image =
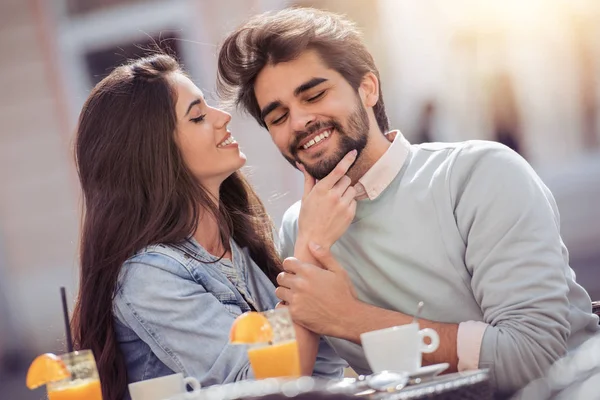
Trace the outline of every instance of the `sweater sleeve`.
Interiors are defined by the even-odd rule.
[[[278,249],[280,258],[283,260],[288,257],[292,257],[294,254],[295,243],[297,238],[298,222],[298,218],[302,202],[298,201],[289,208],[284,214],[279,234],[279,238]]]
[[[469,142],[458,153],[451,168],[449,185],[458,227],[466,246],[465,262],[471,276],[472,291],[483,312],[483,322],[487,324],[481,344],[479,359],[479,368],[489,368],[493,385],[501,392],[514,392],[532,380],[541,376],[555,361],[566,353],[566,342],[570,334],[567,274],[568,257],[560,236],[558,211],[552,195],[526,161],[505,146],[493,143]]]

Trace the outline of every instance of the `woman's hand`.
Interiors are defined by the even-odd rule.
[[[311,376],[313,371],[318,351],[320,336],[298,324],[294,322],[295,334],[299,349],[301,369],[302,376]],[[283,308],[287,308],[287,306],[281,302],[276,305],[275,309]]]

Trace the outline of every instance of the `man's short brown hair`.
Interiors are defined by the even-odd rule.
[[[254,91],[254,84],[257,76],[265,66],[293,60],[308,50],[315,50],[327,66],[341,74],[354,89],[358,89],[366,73],[373,72],[380,81],[379,72],[370,53],[363,42],[361,34],[354,23],[337,14],[310,8],[290,8],[279,11],[269,12],[255,16],[228,36],[220,49],[218,63],[217,88],[220,96],[227,104],[237,106],[252,115],[261,126],[266,127]],[[390,129],[380,86],[378,103],[372,108],[380,130],[384,133]]]

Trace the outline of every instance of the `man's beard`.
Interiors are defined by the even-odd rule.
[[[325,178],[336,166],[348,152],[356,149],[358,158],[368,142],[369,121],[367,112],[360,101],[357,101],[356,106],[356,110],[348,117],[347,132],[342,126],[340,122],[334,119],[327,121],[318,121],[314,123],[305,131],[296,131],[294,140],[290,148],[290,152],[293,157],[284,156],[294,167],[297,161],[302,164],[308,173],[313,177],[318,180]],[[339,144],[334,154],[328,158],[318,158],[323,155],[318,153],[314,156],[316,163],[304,163],[298,158],[299,144],[301,141],[315,132],[324,128],[333,128],[339,135]]]

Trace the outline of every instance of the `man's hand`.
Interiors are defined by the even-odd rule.
[[[355,290],[347,273],[334,258],[329,250],[310,243],[308,247],[311,255],[323,268],[291,258],[284,260],[283,267],[285,272],[280,273],[277,278],[279,286],[276,290],[277,297],[287,304],[294,322],[318,334],[341,338],[357,344],[361,344],[360,335],[365,332],[412,323],[414,317],[402,313],[377,307],[358,300]],[[419,327],[435,329],[440,338],[440,347],[432,354],[423,354],[423,365],[429,365],[444,362],[450,363],[450,370],[455,372],[458,364],[457,345],[458,324],[437,322],[419,318]]]
[[[324,268],[321,268],[312,264],[304,263],[294,258],[287,258],[283,263],[284,272],[280,273],[277,278],[279,286],[276,290],[277,297],[286,303],[294,321],[312,331],[319,334],[334,336],[341,336],[340,331],[345,329],[334,322],[339,320],[339,316],[350,311],[358,301],[354,288],[347,273],[334,258],[328,249],[311,242],[309,248],[312,255]]]
[[[304,247],[310,241],[314,242],[325,248],[329,248],[347,229],[354,217],[356,209],[356,190],[351,185],[351,179],[345,174],[355,161],[357,152],[353,150],[346,155],[338,164],[331,173],[317,183],[314,178],[308,174],[302,165],[298,163],[298,168],[303,172],[305,180],[304,185],[304,192],[298,222],[298,242]]]

